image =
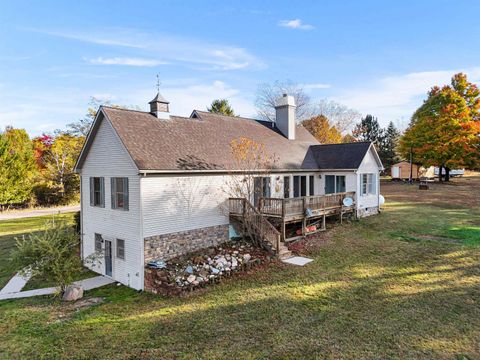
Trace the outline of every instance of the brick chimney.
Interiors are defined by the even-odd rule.
[[[290,140],[294,140],[295,138],[296,121],[295,116],[296,105],[295,102],[294,97],[287,94],[283,94],[283,96],[278,99],[275,107],[276,113],[276,125],[283,135]]]

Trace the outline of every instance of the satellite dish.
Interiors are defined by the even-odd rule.
[[[383,195],[379,195],[379,205],[381,205],[385,204],[385,199]]]
[[[350,197],[345,197],[342,202],[343,202],[343,205],[349,207],[347,206],[352,206],[353,204],[353,199]]]

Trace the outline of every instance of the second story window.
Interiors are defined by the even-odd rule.
[[[124,177],[116,177],[111,179],[111,209],[119,209],[128,210],[129,205],[128,186],[128,178]]]
[[[90,205],[92,206],[101,207],[105,207],[104,197],[104,178],[102,177],[90,177]]]

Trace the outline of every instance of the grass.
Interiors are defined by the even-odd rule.
[[[0,302],[0,357],[9,358],[165,358],[169,359],[216,358],[373,358],[472,359],[480,357],[480,240],[478,235],[480,214],[478,205],[460,201],[453,205],[449,198],[429,200],[436,191],[422,193],[408,187],[408,196],[400,197],[401,185],[386,186],[383,191],[388,201],[393,198],[380,215],[335,227],[319,236],[328,238],[326,244],[308,247],[314,261],[304,268],[277,264],[244,277],[228,280],[221,284],[183,298],[164,298],[115,286],[109,286],[88,292],[87,297],[105,297],[104,304],[73,310],[71,306],[46,297]],[[451,197],[463,196],[463,186],[445,186]],[[480,177],[474,183],[480,185]]]

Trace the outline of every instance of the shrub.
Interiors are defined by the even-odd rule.
[[[74,228],[66,223],[57,221],[51,221],[46,223],[44,230],[39,232],[32,233],[25,237],[16,239],[16,248],[13,253],[13,261],[20,270],[21,273],[29,271],[34,276],[41,276],[55,283],[58,288],[63,292],[67,286],[73,282],[74,275],[82,269],[82,263],[78,253],[80,243],[80,239]]]

